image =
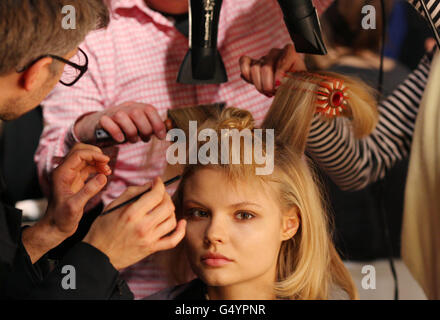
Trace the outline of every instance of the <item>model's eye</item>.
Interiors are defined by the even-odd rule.
[[[208,212],[202,209],[198,208],[190,208],[186,211],[186,215],[191,218],[191,217],[196,218],[204,218],[208,216]]]
[[[239,212],[236,214],[236,218],[240,220],[247,220],[251,219],[255,217],[256,216],[251,213],[247,212]]]

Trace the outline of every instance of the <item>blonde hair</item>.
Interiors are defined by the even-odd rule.
[[[322,79],[323,74],[306,74],[302,73],[289,76],[278,91],[271,107],[262,126],[265,129],[275,129],[276,136],[275,143],[274,173],[268,176],[256,176],[254,170],[257,164],[221,164],[211,164],[205,165],[197,164],[185,166],[182,180],[174,196],[177,216],[182,216],[183,192],[188,178],[197,170],[208,167],[223,170],[231,181],[242,181],[242,179],[258,179],[263,183],[271,182],[275,184],[281,210],[284,212],[292,208],[297,208],[300,218],[300,227],[294,237],[281,243],[277,266],[277,280],[274,286],[276,296],[281,299],[328,299],[334,287],[338,287],[347,293],[352,300],[358,297],[354,283],[333,245],[324,197],[320,189],[320,183],[309,160],[303,156],[311,122],[316,110],[317,87],[320,83],[314,80]],[[343,115],[350,117],[353,128],[358,137],[367,134],[374,128],[376,116],[374,99],[369,96],[367,88],[347,78],[332,73],[332,77],[345,81],[349,89],[350,101]],[[249,129],[254,132],[255,127],[252,115],[247,111],[234,108],[226,108],[218,120],[209,120],[204,126],[215,130],[220,135],[223,128]],[[173,251],[172,262],[168,261],[172,278],[179,283],[187,281],[189,266],[184,256],[182,243]],[[356,89],[350,86],[356,84]],[[366,91],[361,94],[362,88]],[[242,161],[245,155],[241,154]]]
[[[276,139],[285,145],[296,146],[298,152],[304,152],[311,124],[317,108],[317,93],[320,89],[322,83],[328,83],[337,82],[344,85],[346,89],[347,99],[347,107],[341,115],[351,120],[346,124],[351,126],[354,134],[356,138],[361,138],[371,133],[377,124],[378,118],[377,104],[374,95],[374,90],[360,80],[353,78],[330,72],[299,72],[288,74],[283,85],[278,90],[272,105],[266,116],[262,126],[264,128],[275,128]],[[320,117],[320,118],[331,122],[333,118]]]

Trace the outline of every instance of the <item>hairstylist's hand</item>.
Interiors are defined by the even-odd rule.
[[[114,267],[118,270],[129,266],[156,252],[170,249],[176,246],[183,238],[185,234],[186,220],[181,220],[177,224],[174,209],[174,205],[161,180],[157,179],[154,184],[152,190],[144,195],[137,201],[132,204],[110,213],[97,218],[83,241],[95,247],[107,255]],[[124,194],[104,210],[108,210],[148,189],[149,186],[128,188]]]
[[[75,233],[87,202],[101,191],[107,182],[106,176],[112,173],[107,163],[111,160],[97,147],[83,144],[77,144],[66,157],[62,163],[54,170],[52,178],[52,187],[48,207],[45,216],[33,226],[24,230],[22,237],[23,243],[33,263],[36,261],[45,253],[58,245],[67,238]],[[88,179],[92,174],[97,174],[89,180]]]
[[[133,102],[128,102],[117,106],[109,108],[103,111],[89,114],[84,116],[77,121],[74,128],[76,136],[83,142],[92,142],[95,138],[95,129],[100,128],[105,129],[117,143],[121,143],[125,141],[135,143],[141,140],[145,142],[149,141],[152,135],[156,135],[160,139],[165,139],[166,135],[166,129],[163,121],[160,117],[157,111],[152,105]]]
[[[297,53],[293,45],[289,44],[282,49],[271,49],[269,53],[258,60],[253,59],[247,56],[242,56],[239,61],[240,65],[242,78],[249,83],[254,85],[258,91],[271,98],[275,93],[277,88],[281,83],[282,78],[286,72],[302,71],[307,70],[303,59],[303,55]]]

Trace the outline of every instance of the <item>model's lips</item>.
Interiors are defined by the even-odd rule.
[[[232,260],[220,254],[216,253],[207,253],[201,257],[201,261],[208,266],[213,267],[220,267],[232,262]]]

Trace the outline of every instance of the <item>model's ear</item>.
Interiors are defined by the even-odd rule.
[[[50,72],[49,68],[53,61],[53,59],[49,57],[40,59],[36,62],[30,67],[25,71],[23,73],[20,79],[20,84],[24,90],[31,91],[35,89],[36,87],[42,85],[39,83],[44,82]]]
[[[281,235],[282,241],[288,240],[292,238],[297,232],[299,228],[300,224],[300,216],[298,207],[294,206],[289,211],[285,212],[282,218],[282,233]]]

